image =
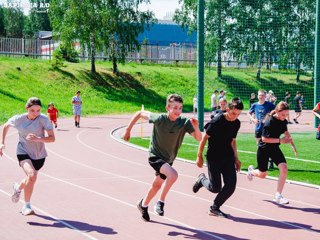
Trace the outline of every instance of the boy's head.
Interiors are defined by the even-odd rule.
[[[166,105],[166,109],[168,113],[170,120],[174,121],[179,117],[182,112],[183,101],[182,97],[177,94],[170,94],[167,98]]]
[[[262,89],[261,88],[258,92],[258,98],[260,102],[264,102],[266,97],[266,91]]]
[[[170,94],[167,98],[167,105],[168,105],[174,102],[178,102],[183,104],[183,100],[182,97],[177,94]]]
[[[54,103],[52,102],[51,101],[48,105],[48,107],[54,107]]]
[[[239,97],[234,97],[236,98],[231,99],[227,106],[227,111],[228,119],[231,121],[233,121],[237,119],[241,113],[244,107],[242,102]]]

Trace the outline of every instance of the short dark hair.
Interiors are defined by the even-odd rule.
[[[39,99],[36,97],[32,97],[28,99],[26,104],[26,108],[29,108],[35,105],[37,105],[41,107],[42,107],[42,105],[40,99]]]
[[[78,90],[76,93],[79,94],[77,93],[82,93]]]
[[[167,98],[166,103],[167,101],[167,105],[174,102],[178,102],[183,103],[183,100],[181,96],[177,94],[170,94]]]
[[[228,104],[228,108],[230,109],[234,109],[243,110],[244,106],[243,107],[243,102],[241,101],[239,97],[234,97],[236,98],[232,98]]]

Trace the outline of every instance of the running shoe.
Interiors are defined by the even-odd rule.
[[[253,175],[252,171],[254,170],[254,166],[252,165],[251,165],[248,167],[247,178],[250,182],[251,181],[253,180]]]
[[[11,199],[13,203],[17,203],[18,202],[20,198],[21,190],[18,190],[18,185],[19,187],[18,183],[15,183],[13,186],[13,191],[14,191],[11,197]]]
[[[284,198],[281,194],[277,193],[276,193],[274,198],[273,201],[279,204],[285,204],[283,205],[288,204],[289,204],[289,203],[288,199]]]
[[[210,206],[208,214],[211,216],[215,216],[224,218],[228,218],[228,215],[221,211],[219,207],[211,206]]]
[[[201,181],[202,181],[202,179],[206,178],[204,173],[202,173],[198,175],[198,178],[196,182],[194,183],[193,188],[193,192],[196,193],[198,192],[201,187],[203,187],[203,185]]]
[[[21,212],[24,216],[33,215],[35,214],[34,210],[32,209],[30,205],[24,205],[21,211]]]
[[[154,207],[154,212],[160,216],[163,216],[164,214],[164,208],[163,210],[164,206],[164,202],[158,201]]]
[[[150,217],[148,213],[148,207],[142,207],[142,203],[143,199],[142,200],[138,202],[137,207],[139,211],[140,211],[142,215],[142,219],[145,221],[150,221]]]

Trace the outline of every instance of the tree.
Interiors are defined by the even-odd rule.
[[[104,15],[103,23],[104,29],[104,36],[105,38],[104,45],[109,51],[109,56],[113,64],[113,72],[118,73],[117,62],[124,63],[127,53],[140,50],[141,43],[138,42],[137,38],[139,34],[143,32],[149,28],[149,24],[152,24],[156,21],[152,12],[148,11],[139,11],[138,5],[143,2],[148,2],[148,0],[120,0],[116,1],[108,1],[109,3],[106,7],[107,14]]]
[[[4,27],[6,35],[6,37],[15,38],[22,38],[23,36],[24,17],[23,13],[21,9],[16,7],[11,7],[4,10]]]
[[[140,12],[138,9],[139,4],[143,2],[148,2],[148,0],[85,0],[81,1],[75,0],[52,0],[50,4],[50,10],[49,15],[52,25],[54,33],[59,36],[61,41],[71,44],[79,40],[81,45],[86,47],[90,50],[91,66],[91,72],[95,74],[95,59],[96,51],[108,50],[113,63],[115,73],[118,71],[116,61],[124,61],[126,52],[134,50],[140,46],[136,39],[139,33],[144,31],[144,24],[148,24],[153,19],[153,15],[150,11]]]
[[[205,51],[206,55],[205,60],[212,59],[212,56],[216,56],[217,68],[217,73],[218,77],[222,77],[222,54],[226,41],[228,33],[226,30],[228,26],[228,19],[230,19],[230,8],[231,6],[229,0],[207,0],[205,4],[205,39],[208,38],[208,40],[205,40],[207,48],[209,43],[213,43],[214,45],[210,47],[210,51],[208,48]],[[197,16],[197,0],[182,0],[182,6],[181,10],[176,10],[175,12],[174,19],[177,23],[182,25],[182,27],[187,26],[191,32],[192,31],[196,30]]]
[[[6,36],[5,35],[5,31],[4,16],[4,10],[0,5],[0,37]]]

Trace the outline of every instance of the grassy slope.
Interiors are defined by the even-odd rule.
[[[27,99],[32,96],[38,96],[45,105],[52,100],[63,116],[71,116],[71,98],[79,88],[82,92],[82,96],[84,104],[83,109],[84,115],[92,115],[131,112],[138,110],[143,103],[146,109],[153,111],[164,111],[165,98],[170,93],[180,93],[184,99],[184,112],[192,111],[192,100],[197,88],[196,67],[178,67],[174,66],[129,64],[119,66],[121,73],[118,77],[112,74],[110,62],[97,62],[97,74],[93,76],[90,72],[90,62],[76,64],[68,63],[59,70],[52,69],[49,61],[24,58],[8,58],[0,57],[0,107],[1,111],[0,124],[7,120],[10,116],[22,112]],[[260,81],[255,80],[255,70],[249,70],[223,69],[223,78],[217,80],[215,70],[206,70],[204,83],[205,89],[204,98],[206,110],[210,109],[210,97],[214,89],[227,89],[227,97],[240,96],[248,107],[247,101],[251,92],[256,92],[262,86],[268,89],[277,89],[279,94],[289,90],[293,92],[297,89],[307,92],[313,93],[312,88],[313,84],[309,76],[302,76],[302,83],[296,84],[294,80],[295,74],[271,72],[263,73]]]

